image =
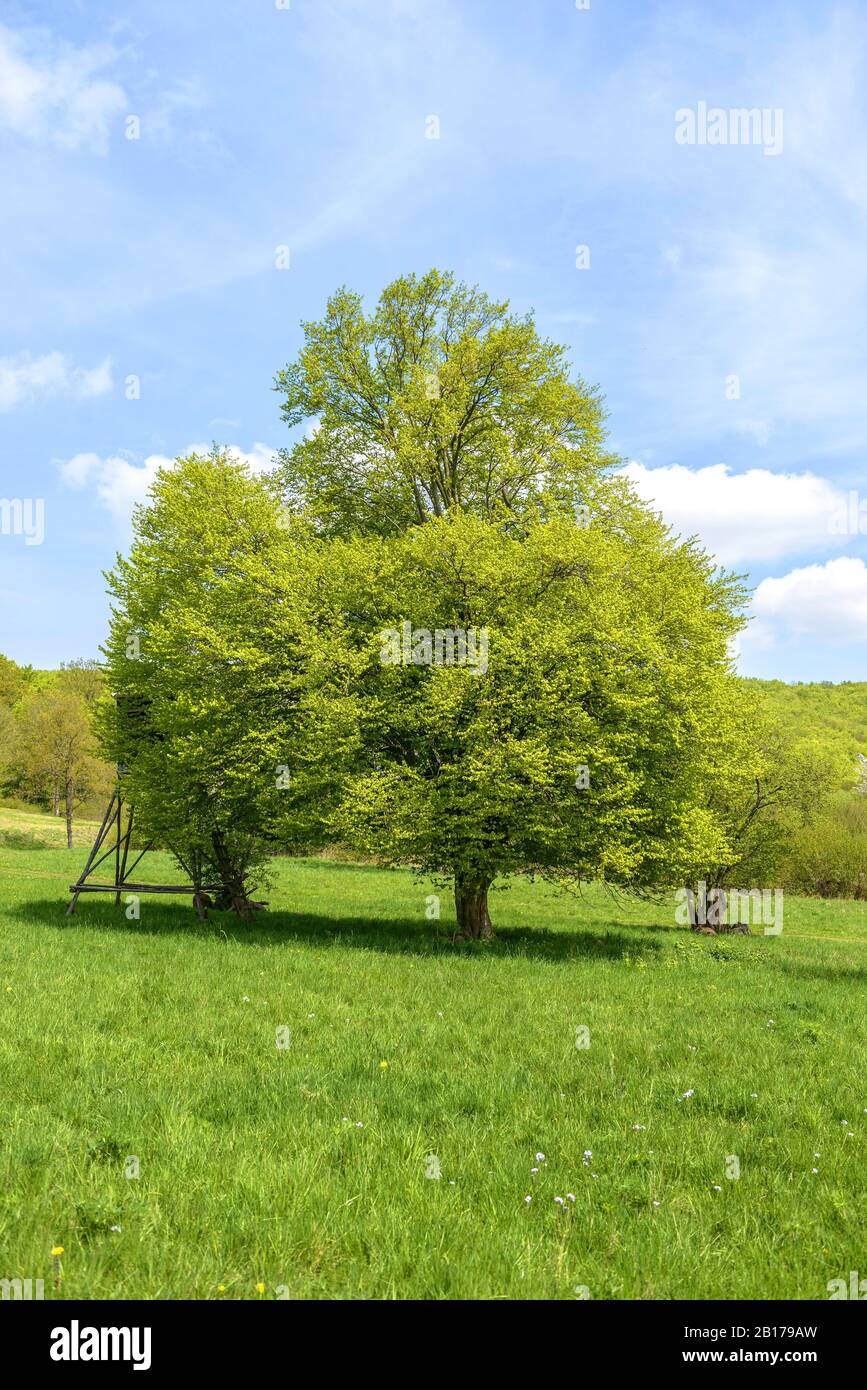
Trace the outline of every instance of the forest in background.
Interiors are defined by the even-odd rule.
[[[98,699],[106,692],[100,665],[93,659],[72,659],[56,671],[43,671],[20,666],[0,653],[0,797],[5,806],[27,808],[34,807],[65,819],[68,847],[72,847],[75,818],[92,819],[101,815],[114,781],[114,768],[99,758],[90,720]]]

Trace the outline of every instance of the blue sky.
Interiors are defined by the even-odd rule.
[[[0,20],[0,499],[44,500],[44,539],[10,510],[0,532],[0,651],[39,667],[97,653],[107,617],[102,572],[128,540],[131,503],[144,496],[157,461],[214,441],[233,446],[260,468],[287,438],[271,379],[300,346],[299,320],[320,316],[328,294],[344,283],[372,299],[395,274],[439,265],[536,314],[542,332],[568,345],[575,368],[605,392],[613,443],[639,488],[680,532],[694,533],[755,586],[753,627],[740,646],[744,673],[788,679],[867,679],[867,6],[794,0],[700,5],[604,0],[412,0],[219,0],[16,4],[3,0]],[[727,144],[701,137],[700,103],[720,113]],[[764,111],[770,124],[747,139],[728,112]],[[696,113],[695,142],[683,143],[685,112]],[[289,269],[277,269],[279,246],[289,246]]]

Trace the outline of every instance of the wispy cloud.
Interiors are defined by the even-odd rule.
[[[85,145],[102,153],[107,149],[110,126],[125,106],[126,98],[122,86],[103,75],[118,56],[111,45],[103,43],[81,47],[52,41],[44,30],[14,31],[0,24],[0,127],[31,140],[49,142],[71,150]]]
[[[30,403],[43,397],[62,395],[82,399],[103,395],[112,389],[113,383],[110,358],[106,358],[92,370],[74,366],[64,354],[54,351],[35,358],[26,352],[12,357],[0,358],[0,411],[9,411],[17,406]]]

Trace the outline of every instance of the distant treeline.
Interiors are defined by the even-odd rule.
[[[766,707],[784,742],[815,756],[815,765],[831,764],[831,786],[820,785],[815,789],[820,806],[812,823],[794,829],[780,868],[781,885],[802,894],[867,899],[867,767],[860,759],[867,756],[867,682],[840,682],[788,683],[772,680],[748,682],[760,690]]]

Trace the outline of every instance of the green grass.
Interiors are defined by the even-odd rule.
[[[0,1277],[45,1278],[46,1297],[99,1298],[359,1298],[573,1299],[580,1285],[595,1299],[827,1298],[826,1281],[864,1267],[863,1224],[867,1090],[864,1035],[867,916],[864,903],[788,900],[782,937],[700,938],[674,925],[673,907],[615,903],[597,890],[578,903],[523,883],[492,898],[499,940],[483,947],[451,944],[451,906],[444,894],[442,922],[425,919],[427,886],[408,873],[310,860],[280,862],[268,914],[248,928],[224,913],[199,926],[188,902],[144,899],[138,923],[106,899],[82,899],[76,919],[64,919],[66,888],[82,863],[82,851],[0,847],[0,1068],[5,1096],[0,1155]],[[62,1282],[56,1291],[50,1251],[63,1245]],[[440,1180],[425,1178],[429,1153],[440,1161]],[[740,1179],[726,1178],[727,1155],[740,1159]],[[590,1048],[575,1047],[578,1025],[590,1028]],[[138,1180],[123,1175],[130,1154],[141,1162]],[[280,1026],[290,1030],[289,1048],[275,1046]],[[155,865],[165,882],[175,873],[163,858]]]
[[[32,807],[25,809],[0,804],[0,850],[6,847],[34,849],[65,846],[67,833],[65,817],[53,817]],[[99,820],[95,821],[76,815],[73,828],[73,844],[78,848],[90,849],[99,825]]]

